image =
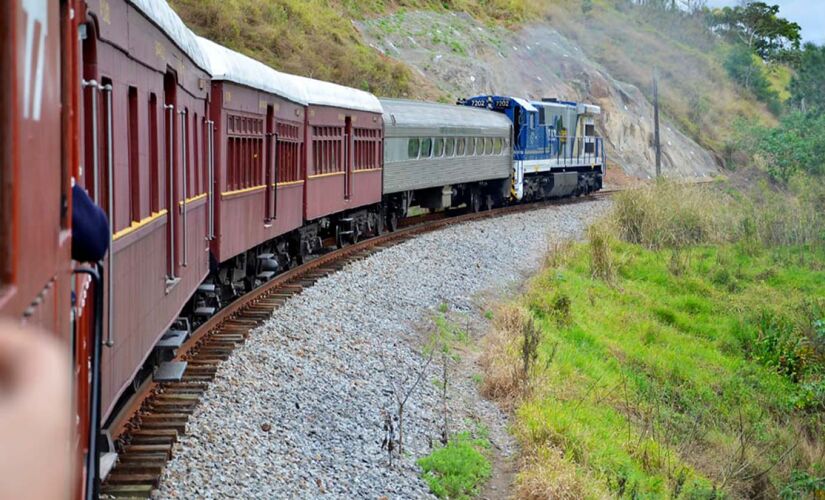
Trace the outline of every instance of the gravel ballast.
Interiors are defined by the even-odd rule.
[[[422,353],[422,327],[445,302],[452,312],[473,311],[479,293],[497,292],[519,282],[537,266],[549,243],[581,237],[586,226],[609,208],[609,201],[595,200],[451,226],[386,249],[321,280],[285,304],[224,363],[189,422],[164,473],[158,498],[425,498],[430,496],[414,462],[429,451],[441,432],[441,394],[434,382],[440,378],[441,364],[433,362],[404,409],[404,456],[389,466],[386,451],[382,451],[384,412],[396,412],[392,385],[410,387],[426,361]],[[463,412],[451,407],[451,431],[469,425],[457,416],[497,411],[494,405],[486,402]],[[464,394],[475,389],[471,384],[456,384],[451,389]]]

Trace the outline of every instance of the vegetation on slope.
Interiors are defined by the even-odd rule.
[[[804,496],[825,488],[825,300],[825,221],[813,204],[802,205],[766,190],[751,201],[720,200],[720,190],[661,184],[619,196],[612,218],[590,229],[589,243],[559,248],[549,254],[545,268],[532,281],[523,297],[499,310],[485,356],[485,391],[512,405],[515,411],[514,429],[526,456],[516,490],[521,498],[626,496],[691,498]]]
[[[491,475],[492,469],[490,462],[486,455],[491,445],[486,437],[475,438],[468,432],[463,432],[453,436],[445,446],[438,447],[430,454],[418,460],[418,464],[422,470],[422,477],[427,483],[432,493],[439,498],[462,500],[471,498],[477,495],[481,484]]]
[[[524,20],[528,12],[528,0],[457,0],[447,1],[425,0],[346,0],[340,1],[318,0],[171,0],[171,4],[187,24],[197,33],[261,61],[277,69],[291,73],[335,82],[370,91],[381,96],[435,98],[440,95],[438,90],[399,61],[394,60],[365,45],[352,20],[382,14],[399,8],[466,11],[483,20],[490,22],[512,23]]]
[[[733,140],[734,124],[737,118],[768,124],[774,123],[774,119],[764,104],[758,102],[753,94],[733,81],[723,64],[736,46],[710,32],[703,15],[653,6],[670,4],[650,2],[650,6],[640,6],[628,0],[558,0],[547,2],[546,20],[561,32],[578,43],[589,57],[603,65],[614,78],[634,84],[652,99],[652,81],[654,68],[658,69],[660,95],[664,112],[686,133],[703,145],[719,153],[724,151],[727,143]],[[584,4],[591,4],[589,9],[582,9]]]

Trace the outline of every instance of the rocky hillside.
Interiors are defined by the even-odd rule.
[[[393,0],[364,2],[311,0],[172,0],[172,4],[195,31],[282,70],[362,88],[381,96],[404,97],[452,102],[457,98],[480,93],[515,94],[534,98],[556,97],[594,102],[603,108],[599,129],[608,142],[610,159],[630,175],[646,179],[653,174],[654,155],[650,76],[654,65],[660,68],[663,112],[662,137],[665,175],[683,177],[705,177],[717,174],[736,118],[765,122],[773,120],[760,104],[740,92],[727,78],[713,54],[726,49],[690,23],[651,18],[622,0],[594,0],[586,11],[581,0],[514,0],[433,2],[428,0]]]
[[[358,24],[370,44],[392,58],[406,62],[451,98],[489,93],[523,96],[535,99],[554,97],[591,102],[602,106],[601,132],[608,142],[608,155],[630,175],[645,178],[654,174],[655,158],[653,144],[653,108],[643,93],[631,84],[614,79],[605,69],[593,61],[574,43],[545,23],[532,23],[516,31],[482,24],[466,14],[427,12],[408,12],[365,21]],[[719,167],[713,156],[666,119],[662,125],[663,171],[669,176],[699,178],[714,175]]]

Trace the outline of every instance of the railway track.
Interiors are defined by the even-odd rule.
[[[584,198],[555,200],[500,208],[484,212],[464,214],[450,217],[431,214],[410,219],[397,231],[380,235],[326,254],[280,275],[228,305],[198,328],[176,354],[176,360],[187,362],[187,367],[180,382],[146,382],[109,428],[120,452],[117,463],[101,486],[101,494],[121,498],[149,498],[158,485],[165,465],[171,459],[174,444],[185,432],[187,421],[214,378],[221,363],[229,358],[233,351],[245,342],[251,331],[263,323],[284,303],[322,278],[336,272],[351,263],[425,233],[434,231],[450,225],[515,213],[538,210],[549,206],[569,204],[610,196],[614,191],[604,190]]]

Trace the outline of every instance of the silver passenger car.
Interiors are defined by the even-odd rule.
[[[494,204],[506,198],[512,167],[511,134],[513,125],[505,115],[463,106],[439,104],[397,99],[380,99],[384,110],[385,133],[383,186],[385,198],[395,198],[403,207],[401,212],[406,212],[407,206],[412,205],[435,209],[467,203],[471,208]]]

